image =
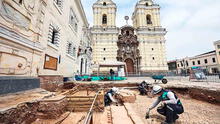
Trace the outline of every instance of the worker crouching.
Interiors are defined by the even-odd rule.
[[[115,87],[114,87],[108,91],[104,96],[104,98],[105,106],[109,106],[112,102],[116,104],[117,106],[118,104],[118,103],[117,99],[113,98],[118,94],[119,94],[119,89]]]
[[[140,93],[140,95],[147,95],[147,91],[149,87],[149,83],[148,85],[147,81],[144,81],[140,83],[138,87],[138,89]]]
[[[175,93],[169,90],[166,90],[161,87],[161,86],[156,85],[153,87],[153,91],[152,91],[154,95],[159,95],[159,97],[157,99],[147,111],[146,116],[146,118],[149,118],[150,111],[154,108],[161,102],[162,102],[162,104],[161,106],[157,108],[157,112],[165,116],[166,116],[166,118],[165,122],[162,122],[162,124],[172,124],[179,118],[178,114],[182,114],[184,111],[184,109],[181,102],[175,94]]]

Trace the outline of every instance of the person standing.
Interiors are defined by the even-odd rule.
[[[179,118],[178,114],[182,114],[184,111],[184,110],[183,106],[181,102],[174,92],[173,92],[169,90],[164,89],[160,86],[159,85],[155,85],[153,88],[153,91],[152,91],[154,95],[159,95],[159,96],[156,100],[147,111],[146,115],[146,119],[149,118],[150,112],[153,108],[155,108],[161,101],[162,103],[162,105],[156,109],[158,113],[163,115],[167,117],[166,118],[165,122],[162,122],[162,124],[172,124]]]
[[[113,69],[110,69],[110,80],[114,80],[114,75],[115,73]]]

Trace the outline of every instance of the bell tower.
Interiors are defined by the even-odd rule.
[[[152,0],[140,0],[136,5],[135,10],[132,17],[133,22],[133,26],[136,28],[149,27],[159,27],[161,26],[160,21],[160,6],[156,4],[154,4]]]
[[[93,17],[94,27],[116,27],[116,12],[117,8],[115,3],[111,0],[98,0],[97,2],[93,4]]]
[[[93,27],[91,27],[91,34],[93,45],[93,57],[92,57],[94,64],[105,62],[116,61],[117,51],[117,40],[119,32],[118,26],[117,28],[116,25],[116,13],[117,7],[115,3],[111,0],[97,0],[93,5]],[[94,72],[98,70],[94,68]],[[104,70],[105,71],[109,71],[108,69]]]
[[[141,71],[144,72],[158,71],[159,72],[168,70],[166,56],[166,41],[165,36],[167,32],[166,29],[161,26],[160,19],[160,6],[157,4],[152,1],[154,0],[139,0],[136,5],[132,17],[133,25],[136,30],[137,35],[137,39],[139,42],[139,47],[141,59],[140,66],[139,66]]]

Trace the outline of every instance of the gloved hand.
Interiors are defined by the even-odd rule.
[[[148,109],[146,113],[145,119],[146,117],[146,119],[150,118],[150,109]]]
[[[160,105],[160,107],[164,107],[166,104],[163,100]]]

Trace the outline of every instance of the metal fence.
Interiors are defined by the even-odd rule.
[[[205,78],[201,79],[191,79],[189,74],[178,74],[167,72],[163,72],[161,73],[147,73],[131,74],[131,73],[126,76],[129,77],[152,77],[154,75],[164,75],[166,79],[170,80],[170,81],[174,80],[181,81],[201,82],[213,82],[220,83],[220,73],[210,74],[206,73],[205,76]]]
[[[215,82],[220,83],[220,73],[211,74],[209,73],[205,73],[205,77],[207,78],[203,79],[190,79],[190,77],[189,73],[176,74],[175,72],[144,72],[140,73],[129,73],[125,76],[128,77],[152,77],[154,75],[164,75],[166,79],[171,80],[185,81],[189,81],[194,82],[192,81],[203,82]],[[105,76],[109,76],[110,74],[106,72],[107,73],[100,73],[100,75]],[[118,76],[116,71],[115,76]]]

